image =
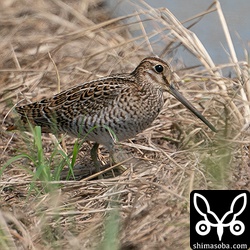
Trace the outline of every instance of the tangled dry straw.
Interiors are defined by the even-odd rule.
[[[130,16],[112,19],[100,1],[62,1],[2,0],[0,11],[0,58],[0,72],[1,146],[0,218],[1,236],[0,249],[92,249],[144,249],[187,249],[189,245],[189,192],[194,189],[250,189],[249,174],[249,96],[249,65],[245,62],[238,62],[230,38],[218,1],[203,15],[216,10],[220,17],[230,49],[231,61],[228,65],[215,65],[196,36],[182,25],[167,9],[154,9],[145,4],[141,6],[141,11]],[[46,97],[79,83],[112,73],[130,72],[141,59],[152,54],[159,41],[164,42],[164,47],[158,48],[158,55],[171,62],[171,55],[175,46],[183,46],[200,60],[201,67],[176,71],[182,81],[179,82],[180,91],[217,127],[218,133],[213,133],[175,100],[168,96],[163,110],[152,126],[134,139],[119,145],[116,156],[118,162],[123,161],[123,172],[118,175],[111,171],[108,178],[98,180],[91,177],[79,180],[51,181],[49,191],[44,188],[43,181],[33,180],[34,165],[31,161],[21,158],[4,168],[6,162],[21,153],[30,153],[33,135],[27,133],[24,140],[21,133],[10,133],[5,131],[6,126],[11,123],[14,105],[21,102],[26,103]],[[48,135],[43,135],[42,140],[45,157],[54,164],[53,151],[56,145],[69,154],[73,151],[74,139],[66,137],[59,146],[57,139]],[[91,165],[89,157],[90,146],[85,143],[77,157],[77,165]],[[223,77],[220,72],[221,68],[229,66],[237,73],[234,79]],[[143,26],[148,22],[155,27],[153,33],[148,34]],[[104,163],[108,161],[108,153],[102,148],[100,156]],[[158,39],[151,44],[149,39],[157,35]],[[131,27],[136,31],[133,37],[130,33]]]

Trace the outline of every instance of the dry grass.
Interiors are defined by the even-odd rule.
[[[21,133],[10,133],[5,131],[6,126],[12,122],[12,111],[15,103],[35,101],[79,83],[112,73],[131,71],[142,58],[153,54],[157,46],[159,56],[169,60],[175,46],[184,46],[200,60],[201,67],[177,71],[182,81],[179,86],[184,95],[201,110],[208,120],[216,126],[218,133],[213,133],[207,128],[174,99],[168,96],[165,107],[151,128],[138,135],[134,140],[124,143],[117,150],[117,161],[124,161],[123,167],[127,170],[120,175],[101,180],[89,179],[66,181],[52,181],[44,187],[44,182],[33,179],[34,163],[24,158],[11,164],[2,171],[0,186],[0,203],[1,249],[117,249],[118,245],[122,249],[189,249],[189,192],[194,189],[250,189],[249,172],[249,90],[249,65],[245,62],[238,62],[218,1],[212,8],[219,13],[230,49],[230,65],[215,65],[195,35],[184,27],[167,9],[156,10],[146,5],[141,6],[141,12],[130,16],[111,20],[98,1],[67,1],[55,0],[51,1],[13,0],[2,0],[0,11],[0,32],[1,74],[0,78],[1,140],[1,166],[20,153],[31,153],[33,136],[29,134],[23,137]],[[56,139],[48,135],[42,135],[45,159],[49,159],[55,149]],[[77,162],[89,164],[89,146],[85,143],[77,158]],[[75,139],[66,137],[60,147],[68,153],[72,152]],[[234,79],[222,77],[220,69],[230,66],[237,72]],[[154,27],[153,33],[147,34],[145,27],[146,23]],[[103,161],[108,161],[108,153],[102,148],[101,155]],[[129,27],[137,30],[135,37],[130,36]],[[164,42],[164,46],[159,47],[159,41]],[[53,157],[52,167],[57,164]],[[151,41],[158,34],[158,40]],[[209,13],[210,9],[201,15]]]

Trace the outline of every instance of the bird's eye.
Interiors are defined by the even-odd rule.
[[[157,73],[159,73],[163,72],[163,66],[161,65],[156,65],[154,68]]]

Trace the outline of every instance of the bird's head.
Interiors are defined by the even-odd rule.
[[[194,114],[206,124],[212,131],[216,132],[215,128],[197,109],[184,97],[182,95],[175,87],[173,83],[174,79],[174,74],[170,67],[167,63],[160,59],[155,57],[149,57],[144,59],[143,59],[137,67],[132,73],[134,75],[138,78],[141,83],[148,83],[157,88],[168,92],[172,95]]]

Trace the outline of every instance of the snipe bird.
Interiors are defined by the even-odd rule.
[[[115,140],[121,141],[134,137],[139,133],[148,128],[158,115],[164,105],[163,91],[167,91],[177,99],[191,111],[209,127],[212,131],[216,131],[213,125],[191,104],[178,91],[174,86],[172,79],[173,72],[168,64],[159,58],[153,57],[149,57],[142,60],[132,73],[112,75],[78,85],[53,96],[27,105],[16,107],[16,111],[20,114],[22,122],[25,124],[30,123],[37,126],[41,126],[42,132],[53,133],[66,133],[78,138],[85,138],[86,140],[95,142],[91,154],[94,161],[97,159],[97,151],[99,144],[104,145],[112,155]],[[17,126],[11,126],[6,130],[12,130],[17,128]]]

